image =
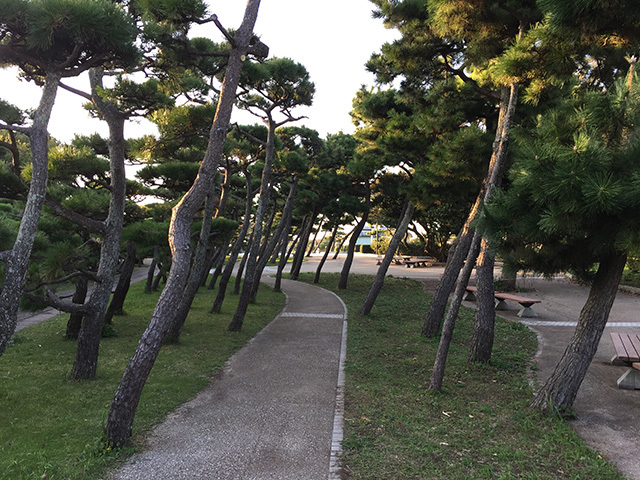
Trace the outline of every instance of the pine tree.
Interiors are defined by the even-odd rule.
[[[482,229],[492,238],[499,249],[508,253],[521,269],[551,275],[559,272],[570,271],[591,284],[590,294],[580,314],[576,331],[554,372],[537,394],[531,405],[542,410],[563,410],[571,408],[581,383],[597,348],[615,296],[629,248],[637,244],[640,232],[640,165],[637,161],[640,151],[640,138],[637,134],[640,123],[640,85],[634,74],[632,82],[621,78],[608,92],[590,92],[576,99],[569,100],[540,118],[534,129],[520,132],[514,164],[510,172],[510,189],[498,192],[488,207]]]

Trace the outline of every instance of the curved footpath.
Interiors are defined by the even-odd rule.
[[[192,401],[182,406],[154,430],[148,442],[148,450],[136,456],[112,477],[116,479],[240,479],[245,480],[340,479],[337,461],[342,436],[343,378],[341,367],[346,349],[346,308],[338,297],[323,289],[298,282],[282,281],[288,297],[286,308],[261,332],[232,358],[224,372]],[[615,381],[627,368],[610,364],[614,351],[608,332],[640,332],[640,297],[619,291],[606,329],[574,405],[578,417],[571,424],[591,447],[599,451],[629,479],[640,480],[640,458],[636,451],[636,439],[640,424],[640,391],[619,390]],[[541,383],[550,375],[574,332],[579,313],[587,298],[588,289],[563,279],[547,280],[529,277],[520,280],[519,286],[527,290],[526,296],[541,299],[534,307],[539,316],[531,320],[516,317],[519,305],[511,304],[509,310],[498,312],[505,318],[526,324],[537,333],[539,341],[535,374]],[[427,291],[434,290],[443,271],[442,267],[414,268],[392,265],[387,275],[412,278],[423,282]],[[377,268],[375,255],[357,255],[351,273],[375,274]],[[344,257],[326,262],[323,272],[340,272]],[[303,271],[315,272],[319,257],[311,257],[303,266]],[[264,275],[274,274],[268,268]]]
[[[111,478],[117,479],[223,479],[227,480],[340,479],[336,463],[342,437],[343,377],[340,373],[346,349],[346,307],[336,295],[321,288],[299,282],[283,281],[282,289],[287,295],[287,302],[283,311],[251,341],[231,358],[222,374],[194,399],[180,407],[155,429],[148,439],[148,449],[134,457]]]

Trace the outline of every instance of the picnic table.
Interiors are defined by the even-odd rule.
[[[427,267],[431,267],[435,263],[435,259],[431,257],[427,257],[423,258],[415,258],[405,259],[404,262],[407,268]]]
[[[618,388],[625,389],[640,389],[640,336],[636,334],[611,332],[610,335],[615,350],[615,354],[611,362],[613,364],[622,364],[630,367],[617,381]]]
[[[494,296],[496,301],[496,310],[508,310],[506,301],[512,301],[520,304],[521,308],[517,315],[518,317],[527,318],[537,317],[536,313],[531,307],[536,303],[541,303],[541,299],[535,299],[503,292],[494,292]],[[472,301],[476,300],[477,286],[467,286],[464,300]]]

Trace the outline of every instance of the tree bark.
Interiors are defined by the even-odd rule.
[[[250,250],[253,240],[253,233],[248,239],[245,246],[245,250],[237,270],[234,285],[233,295],[239,295],[240,293],[241,287],[248,258],[248,251]]]
[[[476,261],[480,246],[481,240],[481,236],[476,232],[473,237],[468,253],[462,273],[457,282],[455,292],[445,319],[433,369],[431,382],[429,387],[429,391],[440,391],[442,387],[447,357],[454,330],[455,324],[464,293]]]
[[[281,292],[281,282],[283,273],[291,253],[296,244],[300,239],[300,234],[292,240],[291,248],[288,250],[286,250],[286,243],[284,246],[284,251],[282,256],[281,256],[278,264],[276,276],[274,284],[273,291],[277,292]]]
[[[349,272],[353,261],[356,244],[359,236],[367,222],[370,208],[371,196],[371,191],[369,183],[365,181],[366,194],[366,203],[365,210],[361,219],[357,224],[353,231],[352,231],[347,253],[339,279],[339,289],[343,290],[347,288]]]
[[[84,312],[72,312],[67,323],[65,337],[71,340],[77,340],[84,315]],[[71,301],[75,304],[84,304],[86,299],[88,288],[88,277],[82,275],[77,278],[75,285],[75,291]]]
[[[127,245],[127,255],[121,269],[120,276],[114,293],[105,316],[105,323],[111,323],[114,315],[122,315],[124,304],[130,285],[132,276],[136,262],[136,250],[135,243],[130,241]]]
[[[228,327],[228,331],[240,331],[250,302],[253,295],[253,286],[257,271],[257,260],[263,234],[263,225],[266,212],[269,203],[272,185],[272,164],[275,157],[275,135],[276,123],[269,114],[268,136],[259,199],[254,221],[254,225],[251,246],[248,252],[248,257],[246,263],[246,271],[241,293],[236,311]]]
[[[298,246],[293,260],[290,275],[290,279],[295,280],[298,278],[305,255],[306,250],[313,227],[318,215],[318,213],[315,209],[310,215],[304,230],[301,233]]]
[[[510,125],[515,111],[516,95],[514,102],[510,102],[513,93],[517,94],[517,84],[515,87],[502,87],[499,118],[492,150],[492,154],[489,164],[486,177],[482,187],[458,236],[455,248],[449,254],[443,275],[432,300],[422,328],[422,335],[429,337],[437,336],[445,312],[448,299],[455,284],[470,247],[473,236],[471,225],[479,213],[484,200],[487,188],[495,174],[496,166],[504,165],[506,158],[507,149],[503,142],[508,139],[508,133],[504,129],[507,114],[511,115]],[[510,104],[513,108],[509,109]]]
[[[153,250],[153,255],[151,263],[148,271],[145,288],[145,293],[151,293],[152,291],[154,276],[155,271],[158,260],[159,250],[159,246],[156,245]]]
[[[259,7],[261,0],[248,0],[242,24],[234,36],[235,44],[229,53],[229,58],[215,117],[210,133],[208,147],[200,167],[198,176],[191,188],[173,209],[169,235],[169,241],[173,259],[167,283],[157,303],[149,325],[143,334],[137,348],[126,369],[112,401],[105,427],[105,435],[109,445],[124,446],[131,436],[133,421],[143,387],[155,362],[171,317],[171,311],[179,300],[184,288],[191,258],[190,237],[190,226],[195,214],[202,203],[214,180],[218,164],[222,156],[227,129],[234,103],[238,84],[245,56],[248,52]]]
[[[351,236],[354,232],[356,228],[355,226],[349,233],[345,234],[340,243],[337,247],[333,258],[334,260],[337,259],[342,248],[346,242]]]
[[[207,285],[207,289],[211,290],[215,289],[217,282],[221,275],[225,264],[225,259],[229,251],[230,245],[226,245],[225,247],[219,250],[219,253],[212,264],[210,269],[216,267],[211,277],[209,284]]]
[[[18,233],[11,251],[2,257],[4,264],[4,277],[0,292],[0,356],[4,353],[15,331],[20,298],[22,295],[30,258],[41,213],[45,199],[48,176],[48,134],[47,129],[52,109],[55,101],[60,75],[56,73],[48,73],[45,78],[41,99],[35,113],[33,123],[29,133],[32,156],[32,176],[25,206]]]
[[[581,384],[595,354],[616,296],[617,290],[626,262],[627,253],[616,252],[601,260],[587,300],[580,313],[577,326],[572,339],[554,370],[552,374],[535,396],[530,406],[549,413],[563,412],[571,408],[576,397]]]
[[[253,288],[252,301],[254,301],[258,290],[262,273],[269,259],[276,247],[279,240],[282,236],[283,232],[287,231],[290,227],[293,211],[294,202],[297,192],[299,179],[296,175],[291,183],[290,190],[284,205],[279,225],[269,243],[262,254],[258,263],[257,274],[254,279],[254,284]]]
[[[125,207],[126,193],[124,124],[125,116],[113,105],[102,100],[99,94],[102,84],[103,73],[101,69],[91,69],[89,73],[92,92],[92,99],[109,128],[109,140],[110,174],[111,178],[109,211],[105,224],[105,233],[102,238],[96,282],[86,305],[87,309],[79,332],[76,356],[71,375],[72,379],[86,379],[95,377],[97,366],[102,328],[115,276],[120,250],[120,243]]]
[[[359,315],[368,315],[371,311],[380,292],[383,286],[385,277],[389,267],[394,257],[396,251],[402,239],[405,235],[409,224],[412,219],[415,208],[407,199],[404,214],[390,242],[389,246],[378,270],[369,292],[360,309]]]
[[[337,237],[337,232],[340,226],[339,224],[336,224],[333,229],[329,242],[322,258],[317,267],[314,279],[315,284],[319,283],[321,272],[324,265],[327,259],[331,249],[335,241],[336,235]]]
[[[168,330],[166,336],[166,341],[177,343],[179,340],[181,332],[192,304],[201,284],[201,280],[206,262],[207,252],[209,248],[212,220],[212,216],[215,209],[215,187],[208,194],[205,201],[205,206],[201,228],[196,248],[195,254],[192,260],[189,274],[186,286],[177,307],[174,312],[174,317]]]
[[[493,343],[493,338],[495,319],[494,270],[495,259],[490,247],[490,240],[486,237],[482,239],[480,260],[478,264],[478,276],[477,283],[478,291],[470,360],[474,361],[485,362],[491,358]],[[502,132],[498,144],[495,163],[485,189],[484,204],[490,202],[494,189],[500,187],[506,168],[510,132],[515,114],[518,96],[518,85],[514,83],[509,86],[509,92],[506,111],[502,123]],[[506,97],[503,90],[502,98]]]
[[[474,325],[474,330],[471,345],[470,362],[487,362],[491,357],[494,338],[495,314],[495,293],[493,277],[494,269],[494,258],[488,251],[488,240],[483,238],[481,244],[479,259],[477,269],[476,285],[477,289],[476,295],[477,301],[477,306]]]
[[[239,254],[249,229],[254,194],[251,191],[251,176],[249,172],[245,171],[247,190],[247,202],[245,205],[245,209],[243,223],[237,238],[231,250],[227,263],[221,276],[217,294],[211,309],[210,313],[220,313],[222,305],[224,301],[228,284],[231,277]]]

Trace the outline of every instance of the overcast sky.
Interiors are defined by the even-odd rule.
[[[398,33],[384,29],[381,20],[372,18],[373,4],[368,0],[262,0],[255,31],[270,48],[270,57],[288,57],[302,64],[307,68],[316,87],[313,107],[296,110],[297,114],[309,117],[298,123],[318,130],[322,136],[341,131],[348,133],[353,131],[349,113],[352,99],[361,85],[373,85],[373,76],[365,71],[364,64],[372,53],[376,52],[384,42],[392,41]],[[89,119],[81,106],[84,101],[65,91],[59,91],[49,130],[53,136],[63,141],[70,141],[75,133],[88,134],[98,131],[101,135],[106,135],[106,127],[97,121]],[[15,70],[0,70],[1,97],[23,108],[36,106],[39,99],[39,89],[17,79]],[[226,28],[233,29],[239,27],[246,2],[241,0],[210,0],[210,12],[215,13]],[[132,137],[151,132],[148,126],[139,123],[127,125],[127,136]],[[87,89],[88,79],[82,77],[74,82],[75,86]],[[197,36],[210,36],[212,26],[196,32]],[[236,116],[236,121],[248,121]]]

